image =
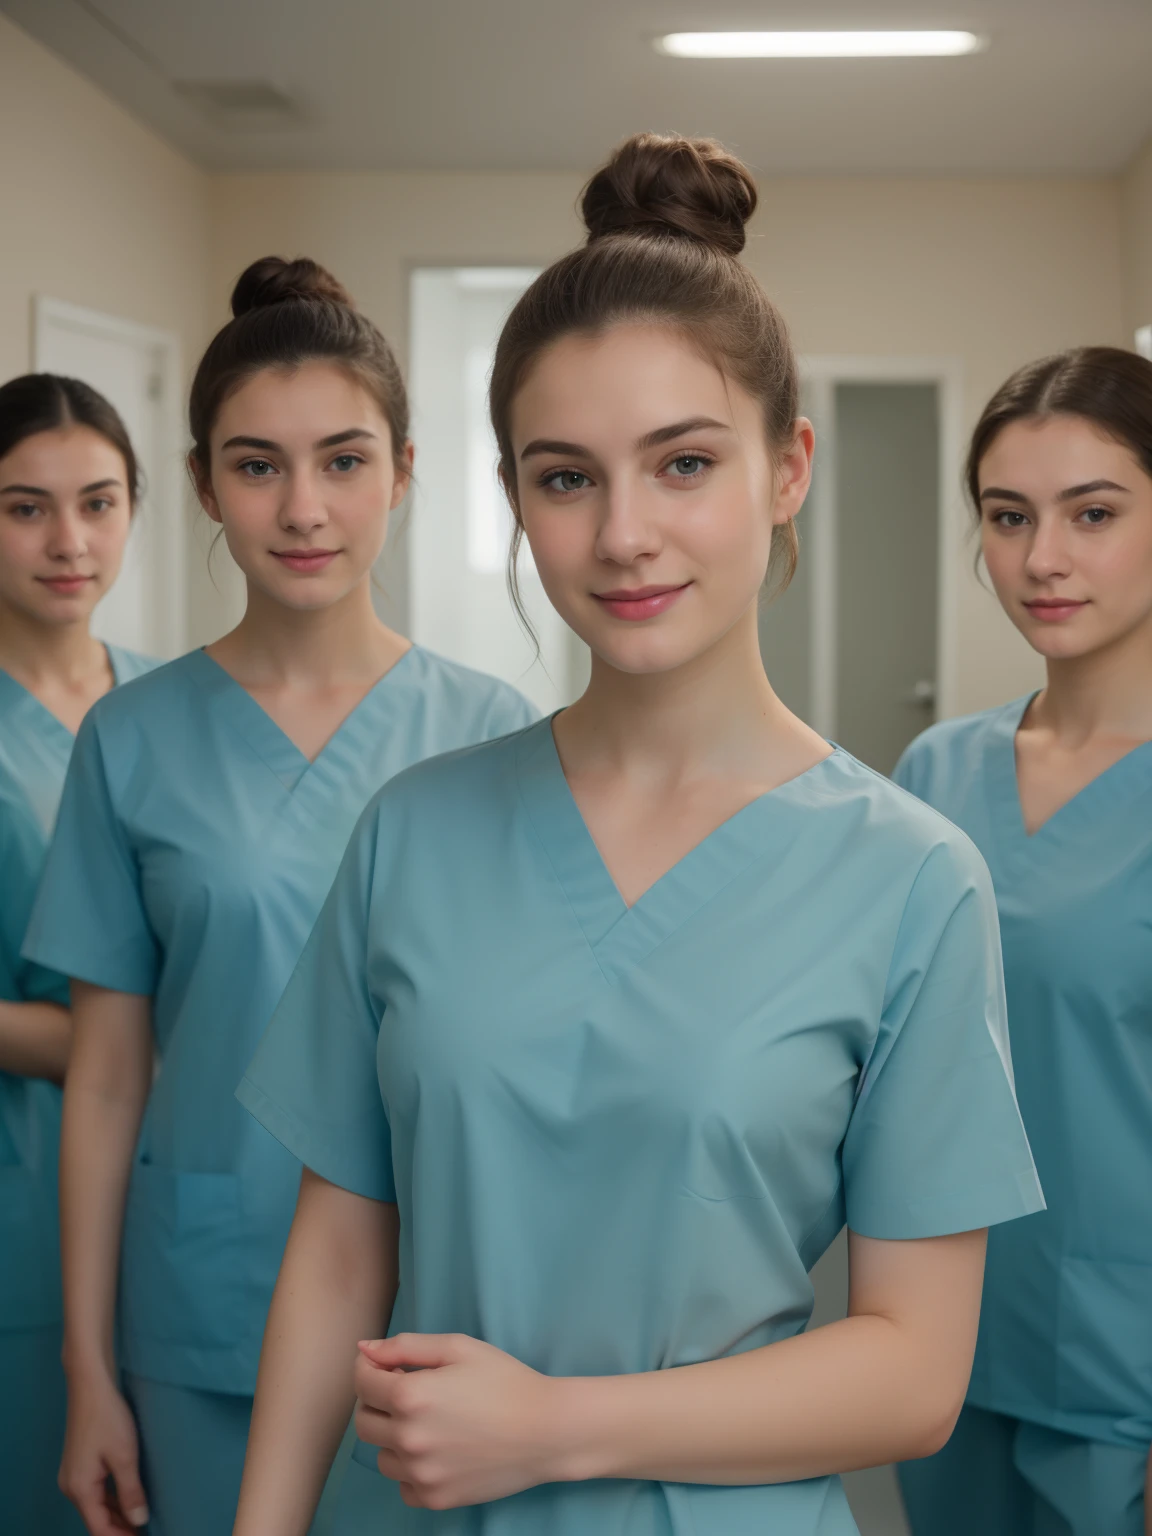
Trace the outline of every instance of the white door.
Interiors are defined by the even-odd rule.
[[[105,395],[122,416],[138,458],[143,489],[119,580],[95,610],[93,630],[102,639],[153,655],[169,657],[179,654],[186,644],[184,501],[178,340],[173,334],[43,297],[36,301],[34,369],[80,379]]]

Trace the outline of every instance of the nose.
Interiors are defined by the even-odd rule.
[[[285,477],[285,491],[279,510],[278,521],[282,530],[305,534],[328,523],[328,514],[317,478],[310,470],[300,470]]]
[[[595,551],[599,558],[620,566],[629,566],[658,553],[662,543],[656,521],[650,514],[642,486],[622,477],[610,482],[604,495]]]
[[[1028,575],[1037,581],[1046,581],[1069,575],[1072,565],[1068,526],[1064,517],[1040,518],[1029,544],[1025,567]]]
[[[66,509],[57,512],[50,520],[46,552],[52,560],[73,562],[82,558],[88,551],[87,529],[83,520],[76,512]]]

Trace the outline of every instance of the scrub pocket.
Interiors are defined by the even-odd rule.
[[[0,1167],[0,1330],[38,1328],[59,1323],[62,1313],[56,1209],[42,1177],[22,1165]]]
[[[243,1338],[249,1326],[247,1241],[241,1216],[239,1180],[234,1174],[182,1173],[145,1163],[135,1165],[126,1211],[123,1254],[122,1321],[127,1334],[143,1340],[208,1349],[231,1348]]]
[[[1102,1414],[1113,1420],[1127,1413],[1141,1415],[1152,1400],[1152,1264],[1067,1258],[1062,1261],[1058,1332],[1059,1362],[1058,1394],[1061,1407],[1068,1412]]]

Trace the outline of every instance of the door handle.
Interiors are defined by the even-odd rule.
[[[908,705],[921,708],[933,708],[936,702],[937,691],[935,681],[930,679],[920,679],[915,682],[910,692],[904,696],[902,702]]]

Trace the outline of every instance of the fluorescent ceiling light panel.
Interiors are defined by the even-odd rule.
[[[955,56],[974,52],[984,47],[984,40],[971,32],[948,30],[890,31],[794,31],[718,32],[672,33],[657,40],[656,50],[672,56],[698,58],[811,58]]]

